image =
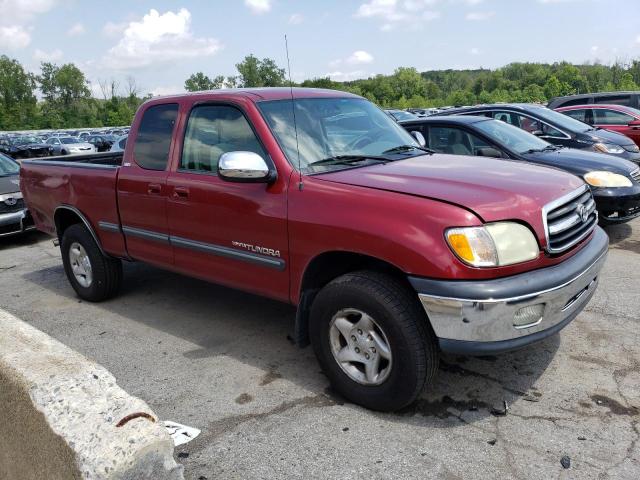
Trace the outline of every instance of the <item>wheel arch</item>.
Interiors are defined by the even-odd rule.
[[[293,338],[294,343],[302,348],[310,343],[308,325],[310,310],[316,295],[323,287],[336,278],[347,273],[360,270],[368,270],[386,274],[394,278],[411,289],[406,273],[397,266],[385,260],[364,254],[350,251],[327,251],[317,255],[309,261],[304,270],[300,284],[299,295]]]
[[[103,249],[100,241],[95,231],[85,215],[81,211],[74,207],[69,205],[61,205],[56,208],[54,214],[54,221],[59,242],[61,241],[65,230],[72,225],[80,223],[84,225],[90,233],[97,245],[100,251],[103,255],[107,256]]]

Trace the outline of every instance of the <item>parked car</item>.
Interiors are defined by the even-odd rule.
[[[507,123],[481,116],[439,116],[399,123],[410,132],[419,131],[426,140],[426,146],[439,153],[511,159],[559,168],[583,178],[591,187],[601,224],[606,224],[627,222],[640,215],[640,168],[631,162],[614,156],[581,150],[559,147]],[[482,162],[477,166],[482,169]]]
[[[636,144],[640,146],[640,110],[626,106],[601,104],[596,104],[592,105],[580,105],[558,108],[557,111],[578,120],[597,128],[602,128],[620,133],[632,139]]]
[[[148,100],[137,111],[125,153],[107,153],[61,161],[30,160],[23,163],[20,184],[40,230],[58,237],[67,278],[79,297],[94,302],[115,296],[122,281],[122,259],[140,261],[294,304],[298,309],[292,338],[301,346],[311,342],[321,365],[337,392],[354,402],[377,410],[396,410],[413,401],[437,372],[439,351],[478,355],[520,348],[557,333],[577,316],[593,295],[608,249],[608,237],[598,226],[590,189],[580,178],[557,169],[487,157],[480,169],[474,157],[431,154],[385,113],[365,99],[349,93],[326,90],[275,88],[190,93]],[[567,226],[576,211],[580,221]]]
[[[74,137],[52,137],[47,140],[47,142],[53,150],[53,155],[83,154],[92,153],[96,151],[94,146],[90,143],[84,142]]]
[[[35,228],[33,221],[25,206],[22,193],[20,192],[19,181],[19,177],[20,165],[14,160],[6,155],[0,153],[0,237],[17,234]]]
[[[552,109],[556,109],[562,107],[587,104],[613,104],[632,107],[640,109],[640,91],[623,91],[619,92],[607,92],[580,94],[557,97],[551,99],[547,106]]]
[[[500,120],[518,127],[544,139],[553,144],[572,148],[589,150],[617,156],[640,164],[640,148],[630,138],[618,133],[602,129],[598,129],[543,106],[532,104],[495,104],[451,109],[435,115],[480,115]]]
[[[104,152],[108,151],[115,140],[113,136],[107,135],[91,135],[85,140],[94,146],[98,152]]]
[[[385,109],[384,111],[389,115],[395,120],[397,121],[404,120],[409,120],[417,118],[416,115],[413,114],[403,110],[395,109]]]
[[[408,108],[407,111],[421,118],[429,116],[439,112],[440,110],[436,108]]]
[[[52,154],[52,149],[41,141],[37,136],[24,136],[10,137],[8,136],[0,139],[0,152],[5,154],[15,159],[21,159],[37,157],[48,156]]]
[[[128,136],[129,135],[124,135],[118,138],[117,138],[111,146],[110,150],[108,151],[113,152],[123,152],[125,149]]]

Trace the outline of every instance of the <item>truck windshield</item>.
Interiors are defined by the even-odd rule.
[[[496,143],[509,149],[519,154],[522,154],[534,151],[541,151],[547,149],[551,144],[519,128],[499,120],[488,119],[472,124],[476,128]]]
[[[367,100],[358,98],[309,98],[295,100],[295,122],[297,129],[297,142],[294,124],[294,118],[291,100],[266,101],[258,103],[259,108],[290,163],[296,168],[298,167],[298,149],[301,170],[313,174],[346,167],[344,162],[326,162],[331,159],[375,159],[379,160],[381,156],[400,151],[404,154],[424,154],[414,138],[385,113]],[[348,163],[351,167],[359,165]]]

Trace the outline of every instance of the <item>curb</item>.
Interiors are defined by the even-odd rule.
[[[93,362],[0,308],[0,423],[4,429],[0,436],[0,480],[10,479],[33,480],[39,479],[144,480],[183,480],[183,467],[175,462],[173,455],[173,443],[162,423],[145,402],[128,394],[118,386],[114,377],[103,367]]]

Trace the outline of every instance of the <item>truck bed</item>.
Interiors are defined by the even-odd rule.
[[[99,240],[105,251],[115,254],[126,255],[123,236],[120,231],[106,232],[93,223],[98,219],[116,225],[120,225],[117,203],[117,183],[118,173],[123,157],[123,152],[111,153],[107,152],[98,154],[57,156],[23,161],[21,165],[21,188],[26,204],[32,215],[37,228],[52,235],[56,235],[56,222],[65,221],[72,214],[80,217]]]

